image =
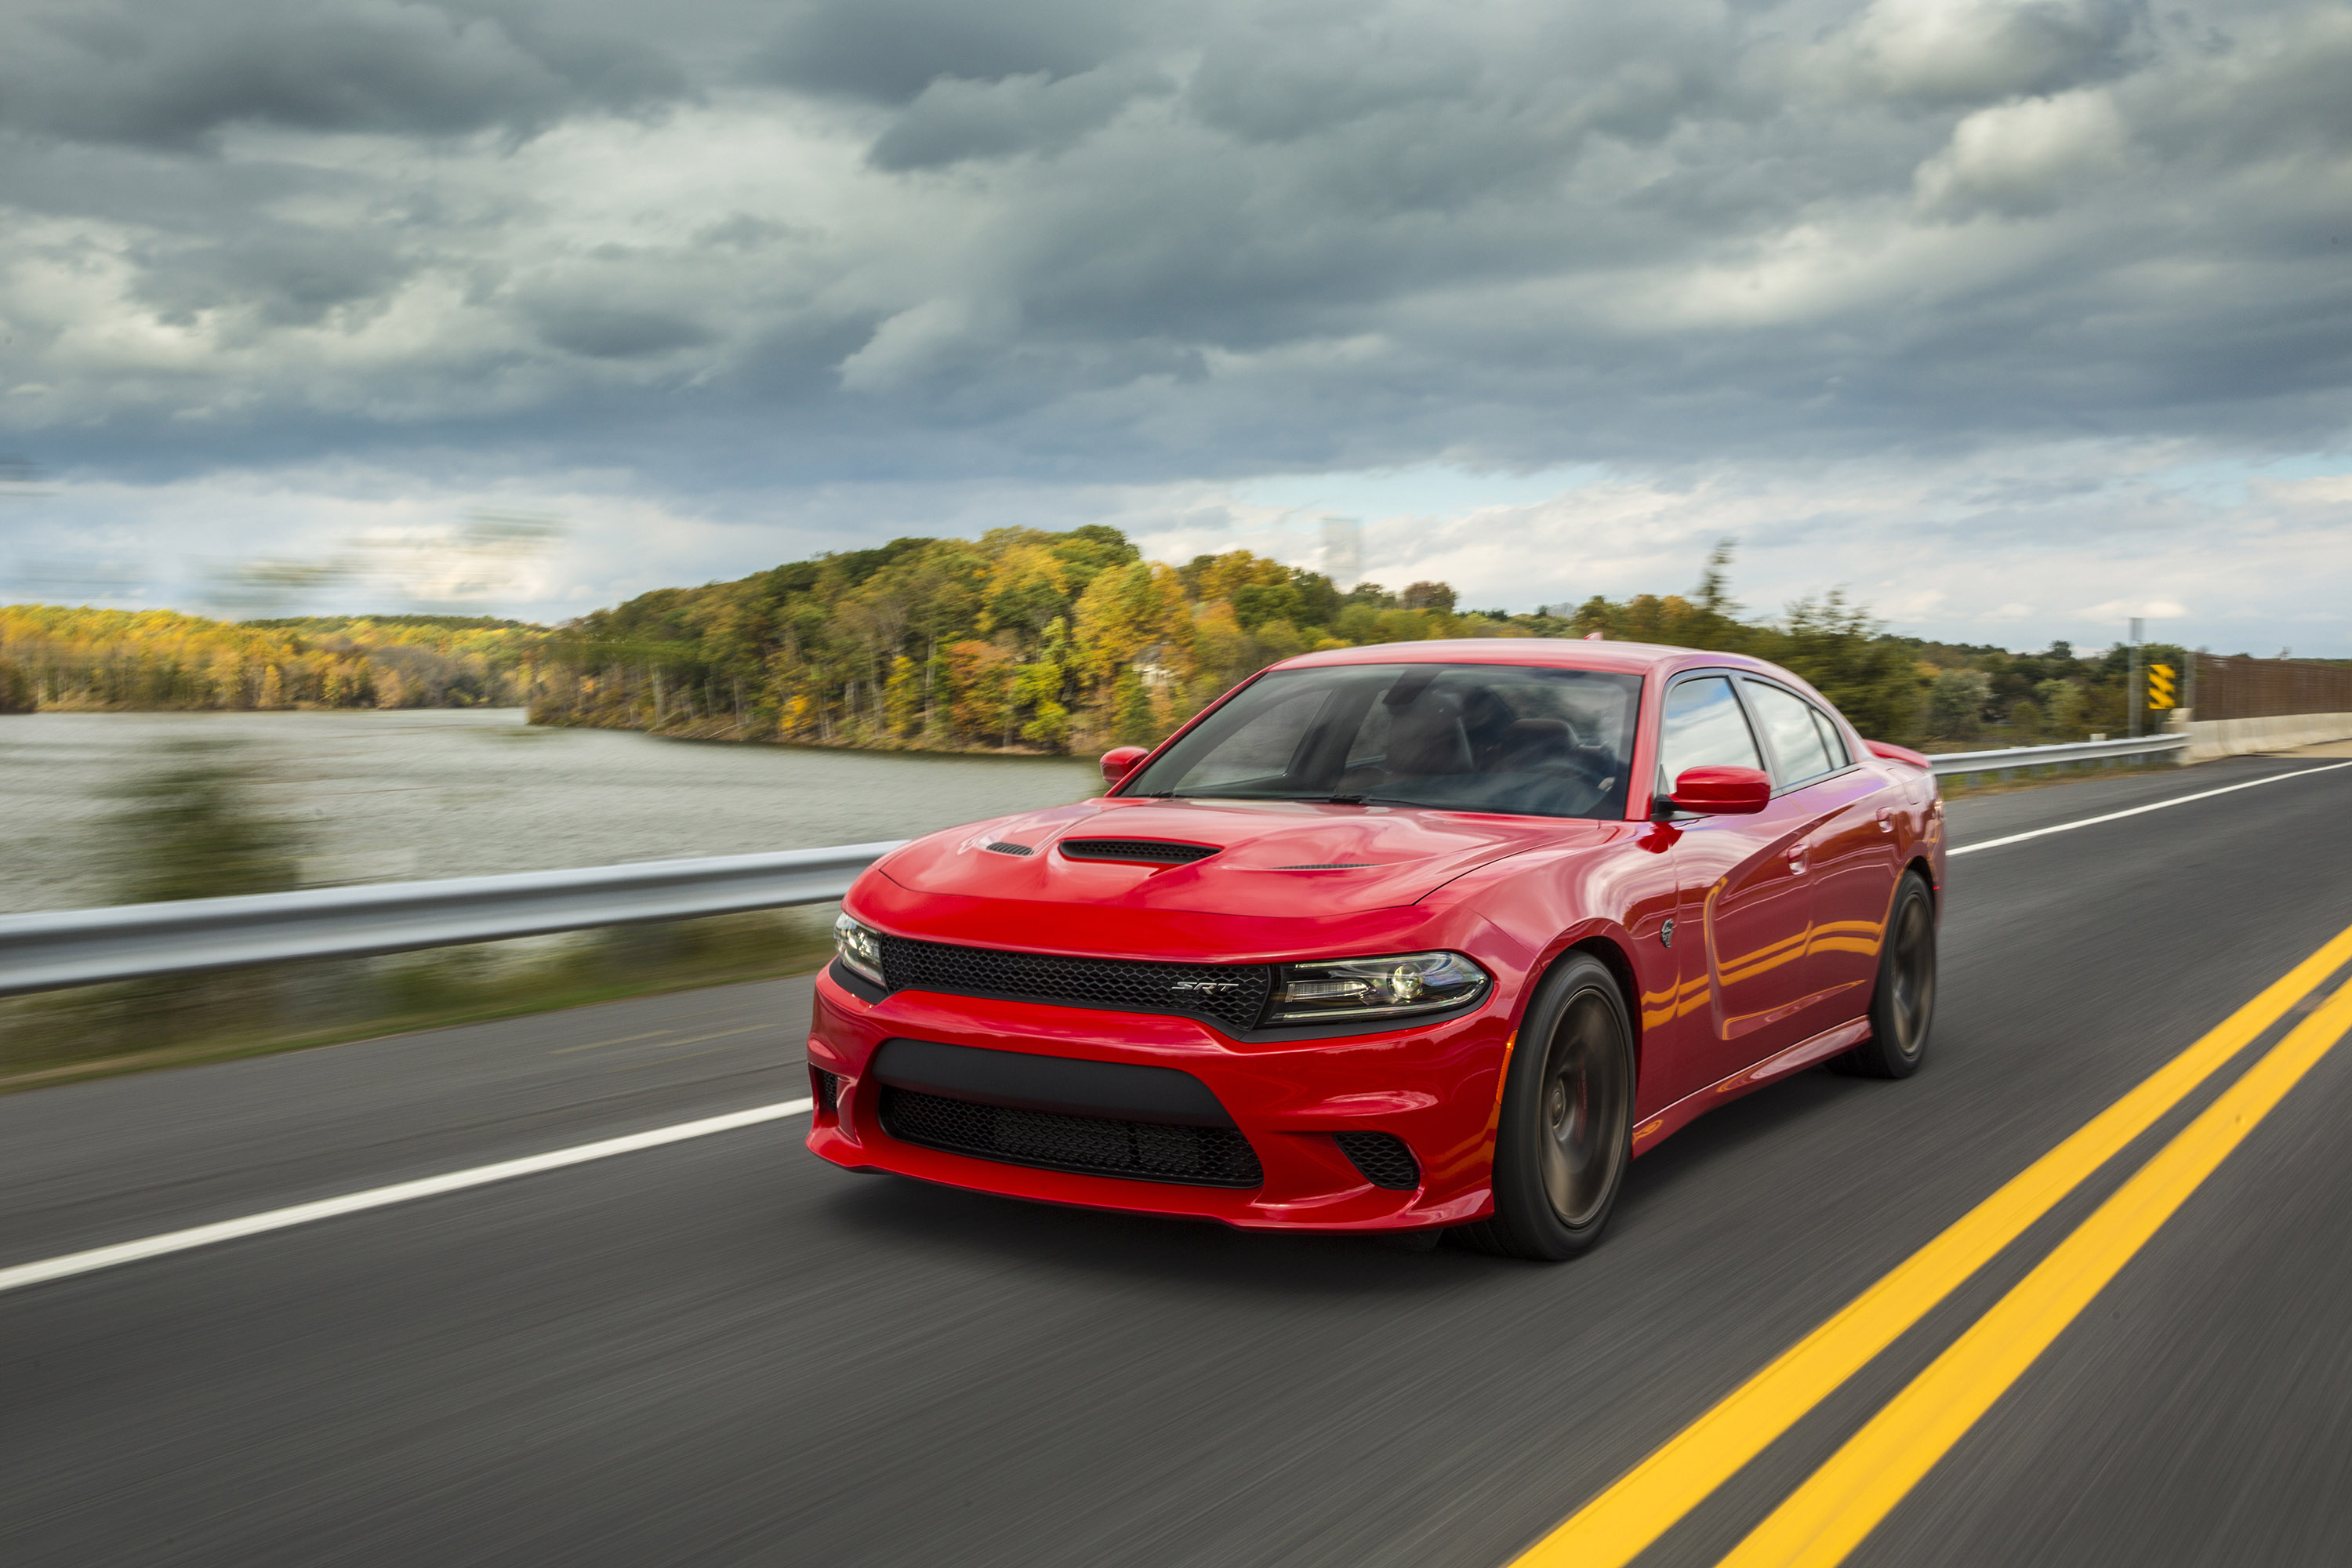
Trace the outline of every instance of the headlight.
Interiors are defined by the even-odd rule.
[[[882,969],[881,938],[879,933],[843,913],[836,916],[834,931],[837,959],[846,969],[877,984],[887,984]]]
[[[1297,1024],[1326,1019],[1364,1019],[1416,1015],[1454,1008],[1481,997],[1490,984],[1488,973],[1458,952],[1436,952],[1386,957],[1314,962],[1285,965],[1278,969],[1268,1024]]]

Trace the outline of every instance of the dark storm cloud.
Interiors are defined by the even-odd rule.
[[[1109,5],[1070,0],[818,0],[784,10],[723,0],[583,0],[569,7],[366,0],[113,0],[0,19],[0,307],[15,341],[0,359],[0,431],[63,462],[273,461],[293,440],[350,451],[414,441],[640,468],[665,482],[988,474],[1132,481],[1447,459],[1512,467],[1938,452],[2062,437],[2164,438],[2296,451],[2345,439],[2352,323],[2352,14],[2301,0],[2156,7],[2116,0],[1654,0],[1643,5],[1401,0]]]
[[[530,300],[524,306],[542,340],[553,347],[585,358],[638,360],[710,342],[714,334],[704,326],[683,316],[659,310],[583,299],[570,300],[541,298]]]
[[[951,0],[814,0],[792,7],[786,22],[751,59],[750,72],[758,79],[817,92],[854,95],[890,103],[908,103],[941,78],[988,82],[1036,73],[1054,79],[1084,71],[1105,60],[1133,34],[1138,9],[1090,0],[1002,0],[982,6]]]
[[[878,169],[901,170],[940,166],[965,160],[1066,148],[1115,116],[1136,96],[1171,91],[1167,79],[1155,71],[1105,68],[1055,79],[1044,71],[988,81],[944,77],[930,82],[870,149],[870,160]]]
[[[376,300],[412,271],[413,263],[373,236],[264,223],[217,242],[179,246],[141,256],[140,297],[153,306],[160,321],[184,326],[203,312],[228,308],[250,310],[259,327],[315,325],[335,310]]]
[[[650,46],[578,36],[483,6],[389,0],[79,0],[16,9],[0,27],[0,125],[66,139],[188,146],[232,124],[444,136],[499,127],[528,132],[577,110],[631,110],[677,95],[685,85],[674,68]]]

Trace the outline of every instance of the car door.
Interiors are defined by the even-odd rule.
[[[1802,803],[1782,793],[1759,815],[1681,816],[1676,826],[1677,946],[1682,951],[1685,1005],[1704,998],[1706,1029],[1686,1029],[1675,1070],[1675,1099],[1723,1079],[1806,1037],[1801,1017],[1809,991],[1804,960],[1811,922],[1811,889],[1806,862],[1808,817]],[[1729,672],[1702,671],[1679,677],[1664,695],[1658,789],[1667,793],[1682,770],[1706,763],[1769,769]]]
[[[1812,702],[1777,682],[1748,675],[1741,686],[1774,765],[1776,781],[1807,818],[1805,858],[1811,887],[1811,929],[1803,963],[1810,1034],[1862,1016],[1867,1009],[1898,864],[1893,817],[1899,802],[1878,769],[1854,762],[1841,727]]]

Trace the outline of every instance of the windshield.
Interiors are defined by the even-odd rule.
[[[1266,674],[1229,700],[1118,792],[1120,795],[1362,801],[1471,811],[1622,819],[1640,681],[1639,677],[1552,668],[1469,664],[1339,665]]]

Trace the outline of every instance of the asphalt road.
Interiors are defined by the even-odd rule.
[[[2352,767],[1969,855],[1952,863],[1940,1015],[1928,1066],[1898,1085],[1807,1074],[1717,1111],[1636,1163],[1607,1243],[1584,1261],[1551,1268],[1353,1239],[1267,1237],[1030,1206],[831,1170],[802,1152],[796,1118],[0,1293],[0,1560],[11,1564],[182,1563],[1502,1564],[1748,1375],[2352,920]],[[2352,1256],[2342,1195],[2352,1189],[2352,1045],[2326,1056],[1848,1561],[1873,1565],[2352,1563]],[[0,1099],[0,1267],[799,1096],[806,983],[782,981]],[[2231,1079],[2224,1071],[1656,1542],[1642,1563],[1712,1563]],[[2322,763],[2256,758],[1954,803],[1958,845]]]

